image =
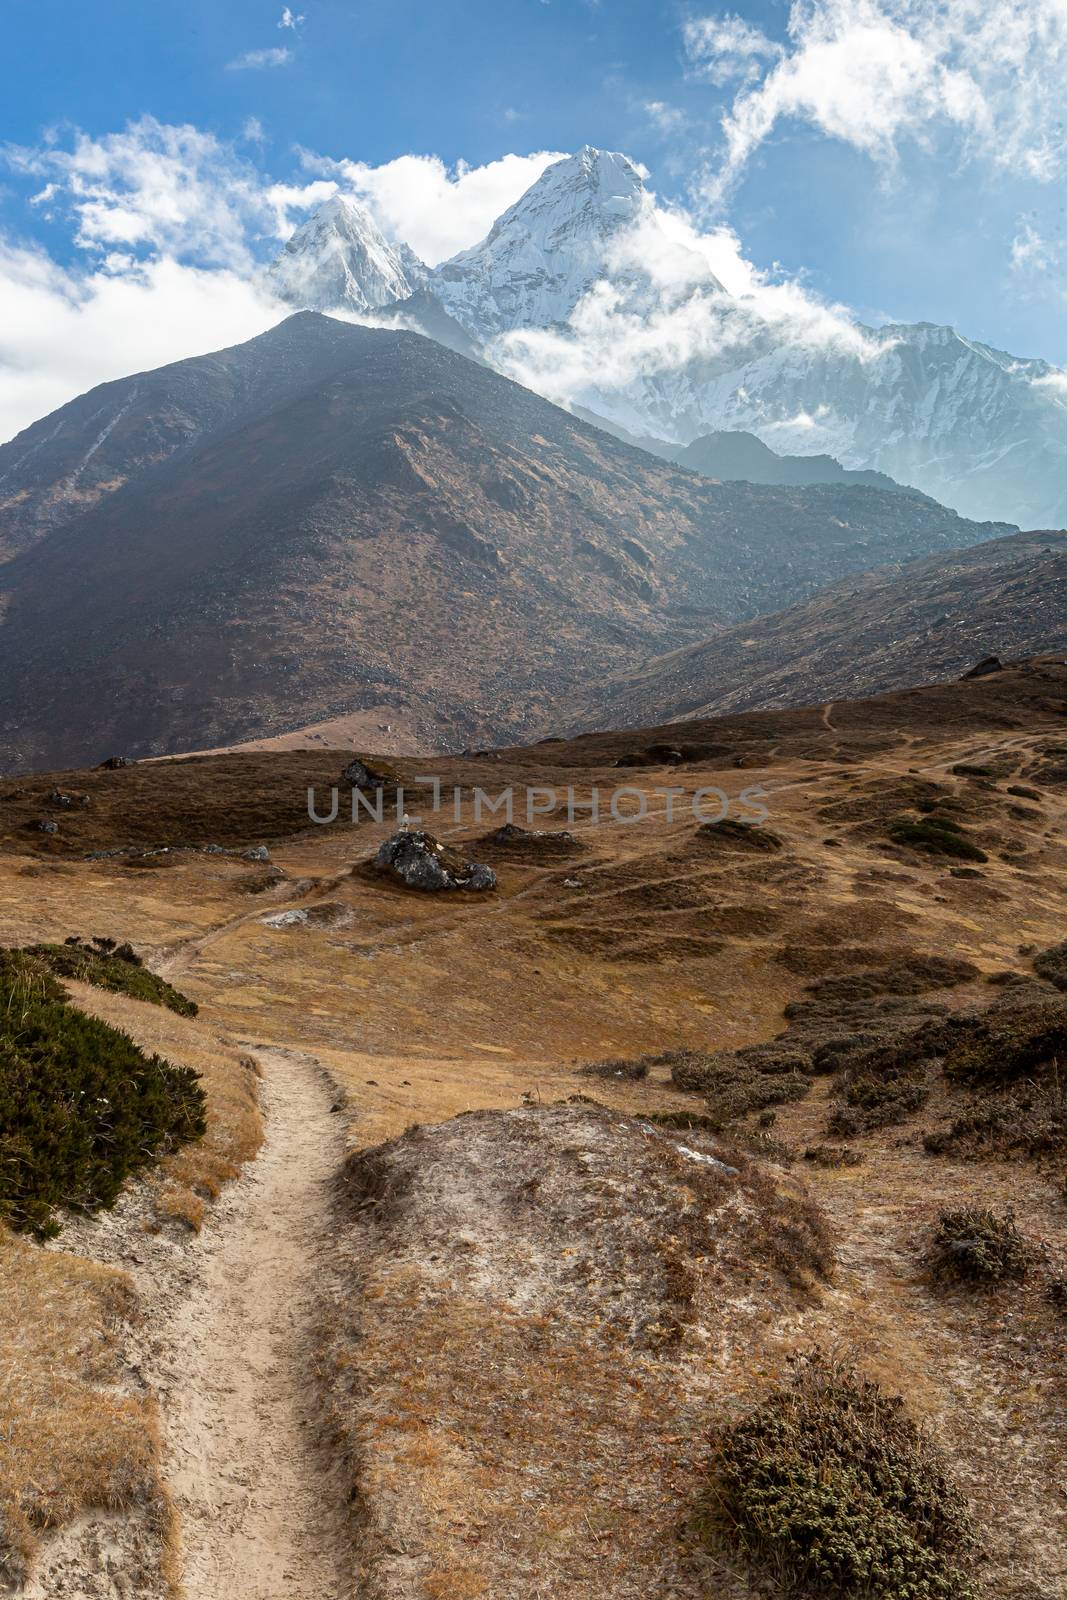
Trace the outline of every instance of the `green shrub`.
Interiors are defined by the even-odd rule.
[[[848,1138],[896,1124],[926,1105],[930,1091],[925,1083],[906,1077],[883,1077],[861,1073],[844,1086],[844,1102],[833,1107],[827,1121],[827,1131],[839,1137]]]
[[[1067,1006],[1054,995],[1048,1000],[1014,1002],[999,1009],[990,1009],[982,1019],[979,1027],[968,1034],[946,1056],[944,1070],[950,1081],[992,1087],[1009,1086],[1022,1078],[1037,1075],[1067,1061]]]
[[[23,952],[0,951],[0,1216],[44,1238],[59,1232],[54,1210],[61,1207],[90,1212],[113,1205],[127,1176],[205,1132],[204,1096],[195,1073],[145,1053],[127,1035],[74,1009],[43,962]]]
[[[762,825],[743,822],[728,818],[719,821],[704,823],[697,828],[697,836],[707,842],[728,848],[757,852],[777,851],[783,847],[782,838]]]
[[[780,1061],[775,1057],[766,1071],[733,1052],[721,1052],[713,1055],[681,1054],[671,1065],[671,1078],[676,1088],[702,1093],[706,1098],[706,1110],[716,1126],[722,1126],[748,1113],[801,1100],[811,1091],[811,1079],[799,1072],[780,1069]]]
[[[720,1538],[738,1548],[789,1593],[847,1600],[971,1600],[976,1591],[960,1567],[967,1562],[974,1539],[964,1500],[949,1479],[944,1459],[934,1443],[907,1417],[901,1399],[888,1396],[844,1362],[816,1352],[796,1362],[790,1381],[777,1388],[745,1419],[720,1434],[712,1464],[713,1488],[697,1525],[707,1538]]]
[[[929,1153],[964,1158],[1032,1158],[1067,1154],[1067,1087],[1032,1085],[976,1104],[945,1128],[927,1135],[923,1142]]]
[[[1053,984],[1058,989],[1067,991],[1067,941],[1039,952],[1034,958],[1033,967],[1038,976]]]
[[[893,843],[928,853],[982,862],[988,862],[988,855],[962,832],[961,826],[942,816],[930,816],[921,821],[897,819],[889,824],[888,835]]]
[[[134,999],[164,1006],[183,1016],[196,1016],[198,1006],[159,976],[146,969],[129,945],[117,945],[112,940],[96,939],[92,945],[73,938],[64,944],[40,944],[27,947],[27,953],[40,959],[58,976],[88,983],[109,991],[124,993]]]
[[[958,1282],[980,1287],[989,1287],[1005,1282],[1023,1282],[1035,1254],[1018,1231],[1011,1212],[1001,1215],[977,1206],[941,1213],[935,1233],[926,1255],[926,1261],[936,1283]]]

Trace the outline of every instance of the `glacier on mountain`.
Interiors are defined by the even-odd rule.
[[[432,335],[435,322],[458,326],[485,360],[558,402],[580,406],[631,432],[683,445],[709,431],[746,429],[780,452],[833,455],[850,468],[875,468],[916,486],[971,517],[1004,519],[1035,527],[1067,524],[1067,377],[1045,361],[1014,357],[939,325],[924,323],[868,328],[801,299],[728,293],[696,238],[675,227],[647,189],[641,169],[622,154],[587,148],[551,166],[494,224],[484,240],[434,268],[426,268],[405,245],[387,241],[365,207],[343,196],[328,201],[294,235],[266,277],[279,298],[314,309],[371,314],[403,301],[412,309],[408,320]]]

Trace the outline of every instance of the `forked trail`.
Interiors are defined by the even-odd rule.
[[[329,1228],[329,1185],[343,1157],[343,1119],[330,1115],[330,1092],[312,1060],[293,1052],[256,1050],[264,1074],[265,1146],[219,1201],[211,1228],[196,1242],[202,1256],[193,1291],[177,1310],[170,1336],[175,1363],[164,1412],[167,1479],[181,1518],[181,1562],[186,1600],[338,1600],[348,1592],[339,1566],[343,1544],[333,1508],[344,1503],[315,1447],[314,1354],[315,1295]]]

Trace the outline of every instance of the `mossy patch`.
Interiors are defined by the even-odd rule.
[[[790,1380],[773,1391],[748,1417],[719,1434],[711,1466],[713,1486],[696,1525],[707,1541],[729,1543],[783,1591],[796,1595],[862,1600],[970,1600],[977,1592],[965,1572],[974,1541],[965,1501],[951,1482],[943,1454],[906,1414],[902,1399],[889,1396],[843,1361],[816,1352],[796,1362]]]
[[[990,1009],[977,1027],[964,1037],[947,1055],[944,1070],[948,1080],[973,1086],[1008,1087],[1024,1078],[1049,1074],[1067,1063],[1067,1004],[1050,995],[1050,1002],[1036,1001]]]
[[[1040,952],[1034,957],[1033,966],[1036,974],[1062,991],[1067,991],[1067,940]]]

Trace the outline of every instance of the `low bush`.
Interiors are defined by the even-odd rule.
[[[850,1147],[822,1144],[804,1150],[804,1159],[817,1166],[830,1169],[855,1166],[863,1162],[863,1153]]]
[[[808,992],[816,998],[855,1001],[880,995],[911,995],[970,982],[978,977],[978,968],[964,959],[925,954],[917,954],[882,966],[856,970],[850,973],[823,977],[808,986]]]
[[[672,1081],[677,1088],[702,1093],[706,1098],[706,1111],[721,1126],[749,1113],[800,1100],[811,1091],[811,1079],[799,1072],[775,1069],[762,1071],[732,1051],[707,1056],[691,1055],[675,1061],[671,1067]]]
[[[924,1139],[925,1148],[932,1154],[976,1159],[1057,1156],[1067,1153],[1067,1087],[1032,1085],[975,1104],[945,1128],[929,1134]]]
[[[784,843],[781,837],[762,825],[741,822],[733,819],[724,819],[719,821],[702,824],[697,830],[698,837],[707,842],[730,849],[757,852],[778,851]]]
[[[964,834],[959,825],[940,815],[928,817],[920,821],[897,819],[889,824],[888,835],[892,842],[922,852],[986,863],[989,859],[986,853]]]
[[[24,952],[0,951],[0,1217],[43,1238],[59,1232],[54,1212],[61,1207],[90,1212],[113,1205],[127,1177],[205,1131],[205,1098],[195,1073],[143,1052],[127,1035],[73,1008],[43,961]]]
[[[925,1083],[909,1077],[885,1077],[863,1074],[853,1078],[844,1086],[843,1101],[832,1108],[826,1124],[828,1132],[842,1138],[849,1138],[899,1123],[922,1108],[929,1098],[930,1090]]]
[[[711,1463],[713,1486],[696,1524],[706,1539],[730,1543],[764,1571],[779,1590],[806,1596],[864,1600],[969,1600],[977,1593],[965,1573],[973,1544],[972,1526],[962,1494],[951,1484],[943,1454],[906,1414],[902,1399],[889,1396],[843,1361],[816,1352],[795,1362],[791,1380],[776,1388],[746,1419],[721,1431]]]
[[[1051,983],[1059,990],[1067,991],[1067,941],[1039,952],[1033,959],[1034,972],[1040,977]]]
[[[1025,995],[1019,1000],[1007,995],[1009,1003],[989,1009],[977,1026],[947,1053],[944,1070],[950,1081],[977,1086],[1007,1087],[1026,1077],[1037,1076],[1067,1065],[1067,1006],[1056,997],[1034,1000]]]
[[[46,943],[27,947],[26,953],[40,960],[57,976],[87,983],[114,992],[121,992],[137,1000],[164,1006],[182,1016],[196,1016],[198,1006],[164,980],[144,967],[140,959],[128,944],[118,945],[114,940],[98,938],[89,943],[73,938],[61,945]]]
[[[1034,1252],[1018,1231],[1012,1213],[999,1215],[991,1210],[977,1207],[941,1212],[936,1230],[925,1258],[936,1283],[962,1283],[980,1287],[991,1287],[1007,1282],[1022,1283],[1034,1258]]]

